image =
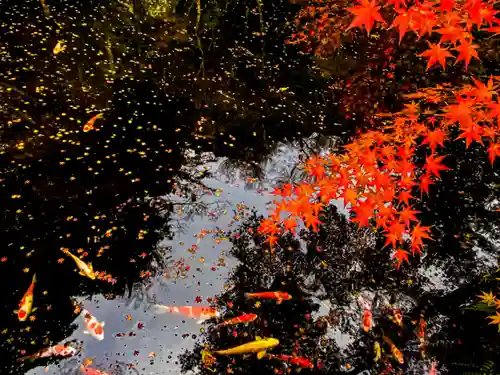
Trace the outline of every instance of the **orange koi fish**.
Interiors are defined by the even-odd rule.
[[[155,310],[159,313],[166,312],[174,313],[183,315],[193,319],[197,319],[199,325],[204,321],[212,318],[219,317],[219,312],[215,308],[208,306],[202,306],[198,307],[192,306],[178,306],[158,305],[154,305]]]
[[[81,365],[80,368],[80,370],[83,374],[88,375],[110,375],[109,373],[104,371],[93,368],[87,366]]]
[[[391,352],[394,357],[400,364],[404,364],[404,359],[403,355],[400,350],[396,347],[388,337],[384,336],[383,338],[386,343],[390,346]]]
[[[245,297],[251,299],[255,298],[256,299],[275,299],[277,304],[281,304],[283,300],[288,300],[292,299],[292,296],[286,292],[276,291],[274,292],[269,292],[249,293],[245,293]]]
[[[299,367],[299,372],[301,368],[307,368],[311,369],[315,367],[314,366],[312,362],[305,358],[289,355],[284,355],[282,354],[278,355],[274,355],[270,354],[268,358],[274,358],[291,363],[291,364],[296,366]]]
[[[362,319],[362,326],[364,331],[367,332],[371,329],[373,320],[372,318],[372,314],[371,310],[365,308]]]
[[[94,125],[98,118],[99,119],[103,117],[103,114],[98,114],[93,117],[84,125],[83,130],[84,132],[88,132],[92,130],[95,130]]]
[[[84,322],[86,326],[87,330],[82,331],[85,334],[89,334],[95,338],[100,341],[104,339],[104,327],[105,323],[103,322],[99,322],[90,312],[85,309],[82,310]]]
[[[425,340],[425,329],[427,324],[423,318],[420,318],[418,332],[418,338],[421,345],[423,345]]]
[[[237,317],[229,319],[221,323],[216,326],[218,328],[226,326],[252,322],[258,317],[256,314],[244,314]]]
[[[13,311],[17,314],[19,321],[26,321],[28,317],[32,312],[36,311],[37,308],[33,308],[33,294],[36,281],[36,274],[33,274],[32,281],[28,289],[25,293],[21,301],[20,302],[18,310]]]
[[[57,345],[46,348],[34,354],[22,357],[17,359],[17,361],[34,360],[41,358],[54,357],[69,357],[74,355],[79,351],[68,344],[60,344],[62,345]]]
[[[403,317],[402,313],[400,309],[393,309],[393,314],[395,323],[400,326],[402,327],[403,325]]]

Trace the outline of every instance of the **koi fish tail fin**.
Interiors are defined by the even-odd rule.
[[[253,296],[253,293],[246,293],[244,294],[245,298],[249,298],[247,299],[253,298],[254,294]]]
[[[60,248],[60,250],[64,253],[68,255],[70,255],[69,249],[65,248]]]
[[[32,362],[36,359],[36,355],[30,355],[26,356],[20,357],[16,359],[16,362],[23,362],[27,361]]]
[[[159,314],[163,313],[170,312],[170,308],[169,307],[164,305],[154,304],[152,307],[153,312]]]

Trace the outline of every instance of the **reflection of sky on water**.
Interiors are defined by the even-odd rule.
[[[202,201],[209,203],[217,200],[230,202],[227,212],[216,217],[207,215],[203,217],[197,216],[185,225],[184,230],[177,233],[172,241],[163,241],[162,245],[172,246],[172,261],[184,258],[190,268],[185,279],[164,279],[163,275],[158,275],[147,292],[147,297],[138,299],[134,292],[131,299],[121,298],[106,300],[101,294],[89,300],[78,300],[100,321],[105,321],[105,337],[103,341],[98,341],[88,335],[83,334],[83,320],[80,315],[74,322],[80,326],[67,340],[84,340],[82,359],[92,358],[93,362],[90,366],[114,373],[112,367],[117,362],[123,364],[134,364],[140,374],[167,373],[179,373],[179,367],[176,363],[179,354],[192,347],[202,326],[194,320],[169,313],[154,313],[150,305],[154,303],[172,305],[207,305],[206,299],[220,293],[234,260],[225,258],[226,267],[217,267],[215,271],[211,269],[230,247],[229,241],[223,240],[217,245],[211,234],[206,235],[198,244],[198,249],[194,255],[187,251],[198,240],[195,236],[204,229],[211,230],[218,228],[227,231],[234,216],[233,210],[239,202],[251,208],[255,207],[261,213],[266,213],[266,204],[271,198],[265,190],[268,186],[261,184],[258,189],[248,189],[247,181],[236,174],[230,181],[218,172],[221,162],[206,164],[215,173],[214,177],[204,181],[207,186],[222,190],[220,195],[205,196]],[[290,169],[288,163],[295,157],[288,147],[282,147],[272,161],[267,164],[265,181],[275,180]],[[78,373],[79,362],[73,358],[60,362],[61,369],[56,365],[49,365],[48,369],[39,367],[28,372],[29,375],[49,374],[49,375]],[[194,301],[198,295],[204,300],[199,304]],[[137,328],[139,322],[145,325],[142,329]],[[124,337],[115,337],[117,333],[124,333]],[[152,359],[147,357],[154,352],[156,356]],[[130,321],[126,318],[129,314],[133,317]],[[204,263],[200,262],[200,258],[205,258]],[[132,331],[135,335],[129,336]]]

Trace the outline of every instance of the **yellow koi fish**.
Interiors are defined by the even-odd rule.
[[[381,347],[378,341],[376,341],[374,345],[374,354],[375,352],[374,362],[378,362],[380,360],[381,356]]]
[[[28,289],[25,293],[19,305],[19,309],[14,311],[17,314],[19,321],[26,321],[28,317],[32,312],[36,310],[36,308],[33,309],[33,294],[34,288],[36,281],[36,274],[33,274],[32,281]]]
[[[215,351],[214,353],[220,355],[237,355],[251,353],[257,353],[257,357],[260,361],[265,355],[267,350],[276,346],[279,345],[279,340],[272,338],[262,338],[256,335],[256,340],[236,347],[224,350]]]
[[[386,343],[390,346],[391,352],[393,356],[400,364],[404,364],[404,359],[403,355],[400,350],[396,347],[388,337],[384,336],[383,338]]]
[[[80,270],[79,274],[83,276],[85,276],[91,279],[91,280],[95,280],[96,279],[96,275],[91,264],[91,263],[86,264],[86,263],[82,261],[82,260],[71,253],[68,249],[64,248],[60,249],[66,254],[70,256],[75,262],[77,266]]]

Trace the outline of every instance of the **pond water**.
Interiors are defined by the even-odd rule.
[[[233,357],[219,356],[213,364],[202,353],[239,346],[259,336],[277,338],[281,344],[269,353],[298,356],[313,363],[300,371],[307,374],[424,374],[434,366],[439,374],[499,373],[500,334],[486,319],[488,312],[478,304],[477,294],[497,289],[499,176],[481,151],[450,146],[450,167],[432,193],[415,204],[424,225],[433,225],[434,241],[426,243],[424,254],[397,270],[379,234],[348,222],[349,212],[341,201],[330,202],[319,232],[302,231],[297,237],[283,236],[273,255],[257,233],[261,214],[266,216],[275,186],[305,178],[300,163],[317,153],[337,152],[364,123],[344,115],[331,85],[336,76],[347,76],[352,69],[314,59],[285,44],[300,5],[283,2],[201,2],[202,14],[190,2],[64,1],[0,1],[0,143],[1,231],[0,278],[2,286],[0,374],[100,374],[113,374],[285,374],[299,371],[293,364],[269,356],[260,360],[254,355]],[[27,358],[45,348],[69,341],[79,351],[70,357]],[[33,313],[22,322],[15,313],[35,274]],[[158,306],[216,309],[218,317],[203,321]],[[105,325],[102,341],[85,333],[83,308]],[[292,300],[257,302],[246,293],[278,291],[291,294]],[[244,313],[257,315],[254,323],[220,328],[217,324]],[[92,265],[99,276],[94,280],[79,274],[72,255]],[[366,333],[362,328],[364,303],[370,303],[374,328]],[[404,365],[395,360],[389,340],[403,353]],[[380,359],[375,360],[375,346],[382,345]],[[415,79],[408,70],[404,82]],[[398,309],[403,314],[400,323],[395,318]]]

